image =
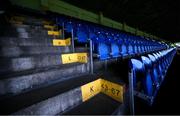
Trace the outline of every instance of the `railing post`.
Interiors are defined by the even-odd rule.
[[[134,115],[135,111],[134,111],[134,85],[133,85],[133,79],[134,77],[133,77],[133,69],[132,68],[129,68],[129,72],[128,72],[129,74],[128,74],[128,78],[129,78],[129,101],[131,101],[129,102],[130,104],[129,105],[130,105],[130,113],[131,113],[131,115]],[[130,61],[129,61],[130,62]],[[130,64],[130,63],[129,64]],[[131,66],[130,66],[131,67]]]
[[[89,53],[90,51],[89,55],[90,53],[90,73],[93,74],[94,72],[93,59],[93,43],[91,39],[89,40],[90,42],[89,41],[90,45],[90,48]]]
[[[71,38],[72,50],[73,54],[75,52],[74,39],[74,32],[72,27],[71,34]]]

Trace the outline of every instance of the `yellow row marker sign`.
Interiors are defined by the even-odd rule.
[[[18,16],[12,16],[10,20],[20,21],[24,21],[26,19],[24,17]]]
[[[79,53],[78,52],[77,57],[78,62],[83,63],[87,63],[88,61],[87,53]]]
[[[100,88],[101,79],[98,79],[98,80],[91,82],[85,85],[81,86],[82,96],[82,98],[83,102],[89,99],[97,94],[101,92],[101,86]]]
[[[13,24],[15,24],[20,25],[24,23],[20,21],[18,21],[10,20],[9,22]]]
[[[61,31],[48,31],[48,35],[56,35],[57,36],[61,35]]]
[[[75,63],[75,62],[86,63],[88,62],[87,53],[74,53],[70,54],[62,54],[61,56],[62,60],[62,64]]]
[[[48,25],[52,24],[54,22],[50,21],[42,21],[43,24]]]
[[[69,38],[64,40],[60,39],[53,39],[53,46],[70,46],[71,44],[71,38]]]
[[[44,25],[44,28],[53,30],[54,29],[57,27],[49,25]]]
[[[120,102],[123,102],[123,96],[124,90],[124,86],[116,84],[117,83],[113,83],[109,81],[107,81],[103,79],[100,79],[96,80],[85,85],[81,86],[82,98],[83,102],[91,98],[97,94],[101,92]]]
[[[101,79],[101,92],[105,94],[118,101],[121,102],[123,101],[123,95],[124,87],[120,85],[114,83]]]

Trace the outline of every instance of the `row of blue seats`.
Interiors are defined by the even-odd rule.
[[[151,105],[153,102],[153,100],[157,93],[161,84],[162,83],[167,72],[168,68],[170,65],[176,52],[176,49],[174,48],[169,48],[171,49],[164,50],[146,55],[147,56],[142,56],[139,58],[135,59],[131,59],[131,68],[133,71],[133,82],[135,90],[140,92],[148,96],[150,99]]]
[[[114,42],[105,43],[101,42],[100,43],[96,42],[98,43],[94,43],[94,52],[98,54],[99,58],[99,59],[104,60],[111,58],[123,57],[136,55],[139,54],[149,53],[149,52],[161,50],[166,48],[166,46],[160,46],[150,45],[152,44],[148,45],[144,45],[143,43],[141,44],[132,44],[129,42],[130,43],[126,43],[120,42],[122,43]]]
[[[63,26],[65,27],[65,31],[70,32],[73,30],[74,37],[76,37],[78,41],[78,42],[87,43],[89,38],[90,39],[93,41],[94,48],[93,50],[101,60],[109,59],[110,58],[125,57],[130,55],[147,53],[149,52],[156,51],[168,48],[168,45],[151,39],[126,33],[121,32],[118,30],[113,29],[105,27],[104,27],[90,23],[85,22],[69,18],[62,17],[58,17],[57,19],[56,17],[56,21],[59,26]]]
[[[116,38],[111,36],[107,36],[107,34],[102,33],[104,32],[100,32],[97,34],[92,34],[94,35],[90,38],[93,40],[94,46],[94,47],[93,51],[98,54],[99,58],[99,59],[104,60],[111,58],[123,57],[146,53],[159,50],[166,49],[167,46],[165,44],[161,44],[156,42],[151,41],[153,40],[144,39],[140,37],[126,34],[118,34],[118,38],[116,34]]]

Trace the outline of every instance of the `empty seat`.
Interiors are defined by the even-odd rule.
[[[87,42],[88,37],[86,33],[82,31],[78,31],[77,34],[78,42]]]
[[[121,41],[121,53],[123,57],[129,56],[128,55],[128,49],[126,43],[126,39],[125,41],[124,35],[121,35],[119,41]]]
[[[76,33],[76,37],[77,35],[78,42],[84,43],[88,42],[88,31],[86,26],[82,26],[81,24],[77,24],[79,25],[75,28],[77,28]]]
[[[154,85],[156,84],[153,84],[153,81],[152,76],[153,78],[152,69],[152,62],[148,57],[142,56],[141,58],[143,63],[145,67],[145,74],[144,81],[145,93],[149,96],[153,96],[154,90],[155,92],[156,87]]]
[[[70,22],[68,22],[64,24],[65,27],[65,31],[68,32],[72,32],[73,26],[72,22],[68,21]]]
[[[148,55],[149,58],[152,62],[153,68],[152,66],[153,70],[153,81],[155,82],[156,86],[159,86],[159,80],[160,82],[159,78],[157,66],[159,64],[156,63],[156,59],[153,55],[149,54]]]
[[[127,41],[126,45],[128,46],[128,55],[133,55],[134,54],[133,49],[133,40],[129,39],[127,39],[126,43]]]
[[[143,85],[142,81],[143,83],[144,71],[144,67],[143,63],[139,60],[135,59],[131,59],[131,67],[133,71],[132,74],[133,72],[133,82],[135,90],[140,91],[143,89]]]
[[[137,42],[135,40],[134,42],[134,54],[137,54],[138,52]]]
[[[118,45],[115,43],[111,43],[111,54],[113,58],[116,58],[122,56],[120,54],[120,50]]]
[[[109,46],[104,43],[96,43],[95,45],[95,49],[94,49],[96,53],[97,53],[100,60],[105,60],[110,58],[110,53]]]
[[[160,79],[160,81],[162,81],[164,76],[162,67],[161,60],[160,61],[161,57],[156,53],[153,53],[153,55],[156,59],[157,63],[158,74]]]
[[[138,53],[141,54],[142,52],[141,44],[139,40],[138,42]]]

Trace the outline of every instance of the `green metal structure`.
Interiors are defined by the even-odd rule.
[[[69,16],[82,20],[87,21],[98,24],[112,28],[119,29],[117,30],[121,30],[135,34],[141,36],[148,37],[159,40],[161,39],[156,36],[152,35],[137,29],[129,26],[124,23],[119,23],[121,22],[114,21],[108,18],[104,17],[102,13],[96,14],[85,10],[72,5],[67,3],[60,0],[10,0],[12,4],[18,6],[35,10],[44,12],[45,11],[49,11],[65,15]]]

